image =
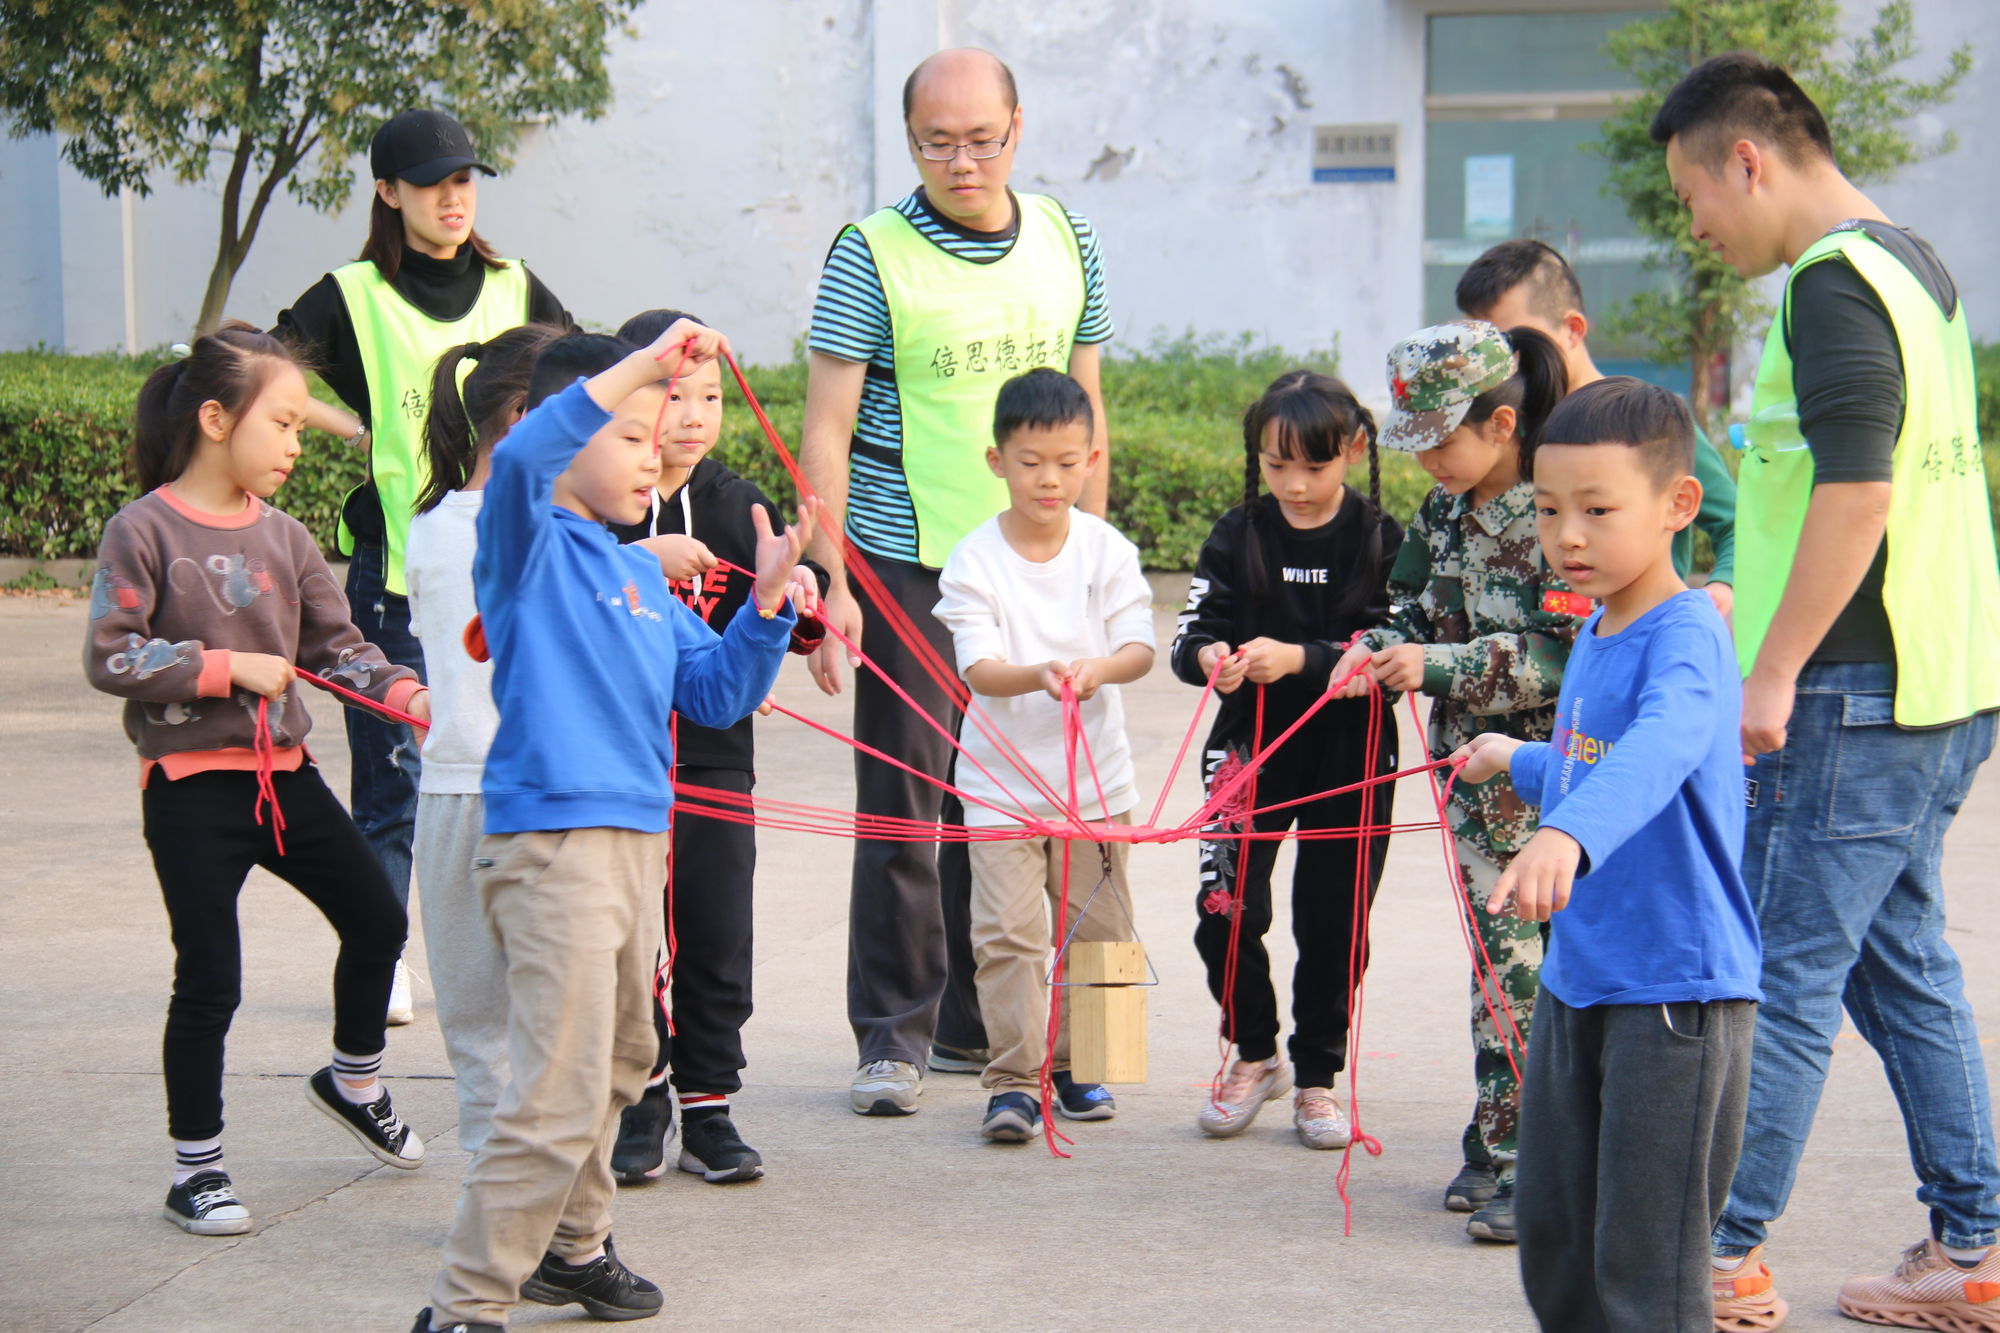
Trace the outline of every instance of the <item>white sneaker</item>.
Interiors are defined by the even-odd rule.
[[[408,1025],[415,1019],[413,1002],[406,965],[399,959],[396,964],[386,1016],[386,1023],[390,1026]]]
[[[1330,1088],[1301,1088],[1296,1091],[1294,1102],[1294,1124],[1299,1139],[1307,1147],[1317,1149],[1344,1149],[1351,1142],[1352,1132],[1346,1112]]]
[[[896,1116],[913,1114],[918,1108],[918,1099],[921,1092],[922,1072],[914,1063],[885,1059],[869,1062],[858,1069],[851,1086],[851,1105],[856,1114],[874,1116]]]
[[[1281,1056],[1275,1055],[1265,1062],[1253,1063],[1238,1059],[1232,1063],[1220,1086],[1213,1090],[1198,1114],[1198,1125],[1204,1132],[1216,1137],[1231,1137],[1248,1128],[1264,1104],[1281,1096],[1292,1087],[1290,1072]]]

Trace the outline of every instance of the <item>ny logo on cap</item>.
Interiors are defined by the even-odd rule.
[[[435,146],[439,149],[448,152],[456,147],[456,141],[449,129],[444,127],[438,127],[434,131]]]

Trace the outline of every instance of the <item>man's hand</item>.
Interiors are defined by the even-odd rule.
[[[1205,646],[1198,654],[1198,661],[1205,675],[1213,679],[1216,693],[1226,695],[1234,692],[1245,679],[1247,667],[1241,655],[1224,642],[1218,641]]]
[[[1490,778],[1509,771],[1512,755],[1525,742],[1496,733],[1481,733],[1451,755],[1453,763],[1460,765],[1459,776],[1462,780],[1472,783],[1484,782]]]
[[[1523,920],[1545,921],[1568,904],[1582,849],[1575,839],[1559,829],[1544,827],[1534,834],[1502,874],[1485,905],[1486,912],[1496,915],[1504,911],[1510,894],[1514,901],[1514,915]]]
[[[820,503],[816,497],[807,497],[802,500],[795,523],[786,526],[782,533],[773,533],[768,515],[762,506],[753,506],[751,515],[756,537],[756,578],[752,594],[759,610],[776,610],[785,599],[793,571],[811,538]]]
[[[863,614],[857,599],[836,578],[823,600],[820,618],[830,631],[820,646],[808,658],[808,673],[825,695],[838,695],[843,689],[841,662],[844,654],[847,665],[858,671],[861,665],[860,657],[834,636],[836,632],[852,643],[857,651],[862,646]]]
[[[671,581],[684,583],[714,568],[717,563],[716,557],[704,543],[690,536],[679,534],[667,534],[639,540],[633,544],[652,553],[659,560],[664,576]]]
[[[1743,687],[1741,742],[1745,765],[1752,764],[1760,755],[1782,749],[1786,742],[1786,732],[1795,701],[1796,680],[1757,668],[1752,670]]]
[[[1733,614],[1734,597],[1733,587],[1726,583],[1709,582],[1702,585],[1702,590],[1710,599],[1727,623]]]
[[[1289,675],[1301,672],[1304,667],[1304,651],[1302,646],[1259,636],[1240,647],[1244,676],[1253,683],[1268,684]]]
[[[295,677],[295,669],[292,663],[282,657],[269,654],[232,651],[229,658],[230,681],[233,686],[274,701],[281,699]]]
[[[1406,642],[1372,654],[1371,667],[1376,681],[1384,690],[1398,692],[1415,692],[1421,690],[1424,674],[1423,645]]]
[[[1346,682],[1333,691],[1334,697],[1343,699],[1362,697],[1369,693],[1371,688],[1373,653],[1364,645],[1358,643],[1345,651],[1332,670],[1330,682]],[[1354,678],[1346,679],[1352,672]]]

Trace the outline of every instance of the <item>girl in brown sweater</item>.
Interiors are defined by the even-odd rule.
[[[133,455],[144,494],[108,521],[92,588],[85,671],[94,687],[125,698],[124,726],[139,752],[144,830],[160,881],[177,955],[162,1056],[176,1169],[164,1216],[196,1235],[239,1235],[252,1225],[221,1160],[223,1043],[240,996],[241,965],[236,899],[253,864],[291,883],[322,911],[339,936],[332,1061],[307,1081],[306,1097],[386,1164],[410,1170],[423,1161],[423,1143],[399,1118],[378,1080],[390,983],[406,934],[405,912],[355,825],[327,788],[304,746],[311,723],[294,684],[295,663],[376,701],[428,719],[428,696],[409,669],[393,665],[354,628],[340,587],[304,526],[266,503],[295,466],[308,400],[303,375],[282,343],[245,325],[233,324],[196,341],[188,357],[155,370],[140,393]]]

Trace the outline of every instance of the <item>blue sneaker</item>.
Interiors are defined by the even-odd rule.
[[[1076,1121],[1102,1120],[1112,1118],[1116,1112],[1115,1098],[1102,1084],[1076,1082],[1068,1071],[1058,1071],[1053,1076],[1056,1110],[1064,1118]]]
[[[1023,1092],[1014,1091],[997,1094],[990,1099],[980,1130],[981,1136],[989,1141],[1007,1143],[1026,1143],[1035,1136],[1041,1122],[1041,1108],[1036,1099]]]

